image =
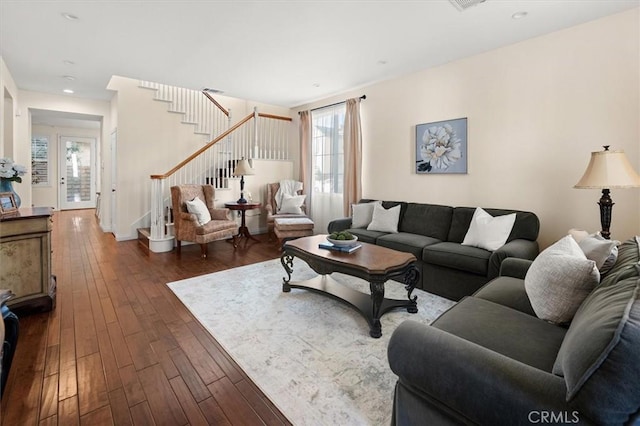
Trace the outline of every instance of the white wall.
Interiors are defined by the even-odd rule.
[[[363,125],[363,196],[369,198],[402,200],[462,206],[476,206],[519,209],[534,211],[541,219],[540,243],[544,247],[560,237],[573,227],[595,231],[601,229],[597,203],[601,191],[573,189],[588,164],[591,151],[599,151],[605,143],[617,150],[625,150],[636,171],[640,171],[640,10],[636,9],[403,77],[373,85],[297,108],[302,110],[366,94],[367,98],[361,105]],[[468,175],[419,175],[415,173],[415,124],[451,119],[468,117]],[[621,240],[640,233],[640,189],[612,189],[613,208],[612,237]]]
[[[97,101],[73,97],[66,95],[58,95],[20,90],[18,97],[18,109],[21,115],[16,118],[16,140],[14,146],[14,154],[16,162],[26,166],[30,172],[31,157],[31,123],[29,109],[35,109],[68,112],[102,117],[102,124],[98,141],[99,147],[102,140],[108,140],[108,132],[110,116],[109,103],[104,101]],[[26,173],[21,184],[13,186],[22,198],[22,203],[25,207],[34,204],[33,199],[30,173]]]
[[[32,135],[43,136],[47,136],[49,143],[49,160],[50,164],[49,169],[49,184],[45,185],[36,185],[32,186],[32,204],[35,206],[44,206],[53,207],[59,210],[59,191],[60,187],[59,182],[59,136],[70,136],[89,137],[100,141],[100,130],[74,127],[61,127],[45,125],[32,125]],[[95,187],[100,188],[98,181]],[[96,175],[100,174],[96,169]]]
[[[18,91],[17,87],[2,57],[0,55],[0,99],[3,99],[0,103],[0,157],[10,157],[20,164],[25,165],[23,160],[14,158],[14,148],[16,143],[15,122],[15,116],[18,111],[18,102],[17,104]],[[15,185],[14,189],[19,185]]]

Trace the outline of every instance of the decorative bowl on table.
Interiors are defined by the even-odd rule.
[[[352,246],[356,244],[358,240],[357,236],[351,234],[352,238],[353,239],[335,239],[328,236],[327,239],[329,242],[336,246],[344,247],[348,247]]]

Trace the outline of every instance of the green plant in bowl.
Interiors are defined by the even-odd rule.
[[[327,238],[328,241],[337,246],[349,246],[353,245],[358,241],[358,237],[347,231],[340,231],[338,232],[334,232],[330,234]]]

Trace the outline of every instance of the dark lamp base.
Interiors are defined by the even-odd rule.
[[[249,202],[243,197],[242,197],[236,201],[238,202],[236,203],[241,204],[246,204]]]

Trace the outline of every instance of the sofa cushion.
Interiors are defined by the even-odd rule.
[[[426,236],[402,232],[399,233],[382,235],[376,240],[376,244],[388,248],[414,254],[417,259],[422,259],[423,247],[441,242],[440,240]]]
[[[564,376],[567,387],[567,399],[578,409],[599,424],[627,424],[631,416],[640,410],[640,309],[640,277],[631,277],[613,285],[597,288],[584,302],[576,314],[558,354],[553,370],[556,374]]]
[[[598,283],[600,277],[594,261],[587,259],[575,240],[571,236],[567,235],[543,251],[532,263],[525,277],[525,288],[534,310],[539,318],[556,323],[570,322],[579,306]]]
[[[503,305],[530,315],[536,316],[525,290],[524,280],[507,276],[501,276],[488,283],[475,293],[473,296],[479,298]]]
[[[515,210],[491,209],[483,209],[493,217],[514,213],[516,213],[516,220],[507,241],[509,242],[515,239],[525,239],[533,241],[537,239],[539,231],[539,219],[534,213]],[[460,243],[463,241],[471,222],[475,209],[474,207],[456,207],[453,211],[451,227],[448,236],[447,241]]]
[[[432,323],[433,326],[518,361],[550,373],[567,329],[552,325],[535,317],[484,299],[472,297],[466,297]]]
[[[616,262],[614,265],[602,279],[599,285],[599,287],[611,285],[630,277],[638,277],[638,270],[635,265],[640,264],[640,237],[637,236],[624,242],[618,247],[618,257]]]
[[[513,227],[515,220],[515,213],[493,217],[481,208],[476,208],[469,228],[462,243],[460,244],[482,248],[489,251],[495,251],[504,245]]]
[[[230,220],[211,220],[204,225],[196,228],[195,231],[196,235],[205,235],[210,234],[215,232],[226,231],[230,230],[235,231],[238,227],[237,222]]]
[[[464,246],[460,244],[449,242],[442,242],[425,247],[421,255],[422,260],[428,263],[464,271],[480,275],[486,276],[488,271],[488,262],[491,255],[491,252],[476,247]]]
[[[414,203],[408,203],[403,217],[399,227],[400,232],[416,234],[431,237],[443,241],[447,239],[453,212],[453,208],[448,206]]]
[[[369,243],[375,244],[377,239],[382,236],[387,234],[386,232],[374,231],[361,228],[351,228],[346,230],[356,236],[357,236],[359,241]]]

